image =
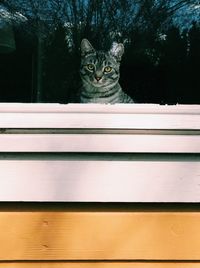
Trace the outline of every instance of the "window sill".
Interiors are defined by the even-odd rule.
[[[181,105],[175,106],[143,105],[88,105],[72,104],[68,105],[50,104],[0,104],[0,169],[1,173],[0,188],[0,201],[35,201],[76,202],[200,202],[199,188],[200,180],[199,174],[200,166],[200,106]]]

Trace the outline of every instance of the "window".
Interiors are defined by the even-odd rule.
[[[199,84],[200,40],[200,27],[199,22],[200,6],[199,1],[165,0],[142,1],[118,0],[99,1],[77,0],[49,0],[45,1],[39,0],[3,0],[0,4],[0,85],[1,91],[0,102],[58,102],[63,103],[76,102],[80,83],[79,73],[80,57],[79,49],[82,38],[88,38],[95,48],[107,50],[113,42],[124,42],[125,52],[121,65],[121,72],[120,83],[123,89],[138,103],[151,103],[172,104],[179,103],[200,104]]]

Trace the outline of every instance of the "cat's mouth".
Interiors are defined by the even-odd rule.
[[[102,80],[96,81],[98,80],[94,80],[93,83],[96,84],[103,84],[103,81]]]
[[[97,81],[96,79],[92,81],[92,84],[96,86],[97,87],[101,87],[107,84],[104,82],[106,81],[102,80],[102,79]]]

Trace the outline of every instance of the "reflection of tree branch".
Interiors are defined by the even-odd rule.
[[[74,32],[74,38],[77,39],[76,35],[79,35],[80,21],[85,27],[85,32],[89,31],[94,26],[99,33],[106,33],[106,31],[113,30],[125,32],[140,25],[149,23],[153,25],[160,18],[160,25],[169,17],[173,15],[177,10],[193,2],[190,0],[177,0],[177,2],[172,5],[170,0],[162,0],[158,1],[152,0],[100,0],[92,0],[88,1],[80,0],[49,0],[45,1],[37,0],[22,0],[10,1],[2,0],[3,5],[13,11],[20,11],[32,22],[41,19],[40,16],[44,16],[44,21],[43,26],[47,32],[49,27],[55,28],[60,23],[69,22],[73,24]],[[44,12],[45,7],[48,12]],[[47,19],[45,22],[45,15]]]
[[[173,6],[168,9],[168,13],[169,15],[172,14],[181,8],[185,6],[190,4],[192,1],[188,0],[183,0],[179,2],[178,3],[173,5]]]
[[[87,28],[91,26],[92,22],[92,19],[94,10],[93,5],[94,7],[94,1],[92,0],[87,2],[89,3],[88,4],[85,10],[86,12],[85,11],[86,22],[86,26]]]

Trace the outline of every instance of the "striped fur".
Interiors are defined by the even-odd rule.
[[[119,84],[120,70],[120,61],[124,51],[124,48],[122,44],[116,44],[109,52],[97,51],[91,45],[87,39],[83,39],[81,45],[81,62],[80,73],[82,81],[82,86],[80,96],[80,103],[112,103],[110,104],[118,103],[133,103],[133,100],[126,94],[122,90]]]

